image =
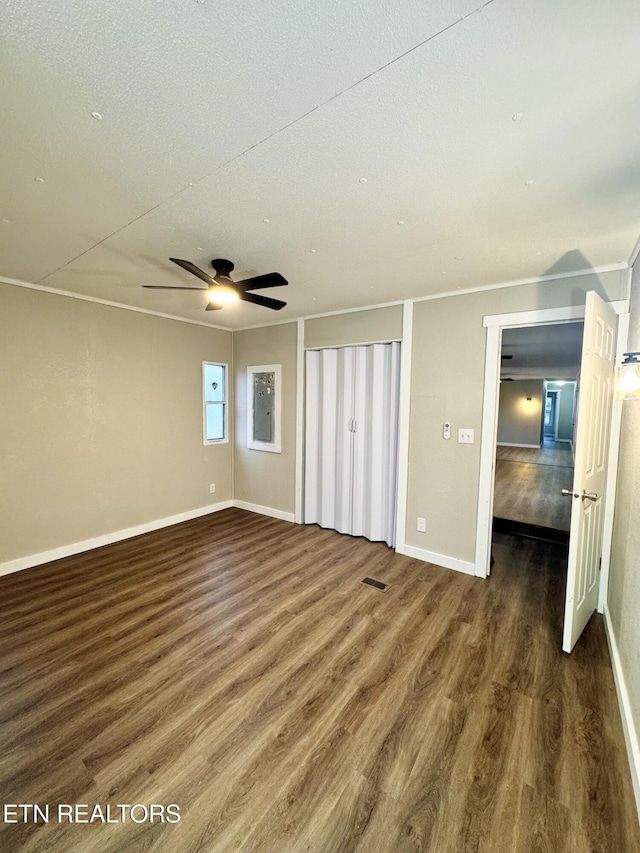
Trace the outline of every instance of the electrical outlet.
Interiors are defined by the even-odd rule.
[[[211,483],[209,487],[209,491],[211,494],[215,493],[215,483]]]
[[[458,443],[465,443],[474,444],[474,429],[458,429]]]
[[[417,517],[417,531],[420,532],[426,532],[426,522],[425,518],[419,517]]]

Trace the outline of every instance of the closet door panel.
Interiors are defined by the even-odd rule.
[[[395,343],[358,347],[356,376],[355,415],[357,423],[354,448],[353,533],[377,541],[384,541],[393,547],[395,539],[397,434],[400,344]]]
[[[371,483],[372,471],[370,462],[372,438],[371,407],[371,347],[355,347],[355,361],[356,387],[354,397],[354,417],[355,423],[353,465],[352,514],[352,534],[369,537],[372,496]]]
[[[321,467],[319,463],[321,456],[320,450],[322,441],[321,422],[321,372],[320,353],[316,351],[307,351],[306,356],[305,428],[304,513],[304,523],[319,523],[322,491]]]
[[[353,400],[353,352],[327,348],[327,350],[307,351],[305,451],[305,523],[314,523],[346,533],[351,533],[352,435],[350,429]]]
[[[353,477],[352,459],[353,453],[353,432],[351,431],[354,393],[354,367],[355,361],[353,348],[343,348],[336,350],[326,350],[322,352],[335,354],[337,358],[336,380],[334,388],[334,393],[336,398],[335,421],[331,426],[336,436],[336,448],[332,463],[334,467],[334,493],[327,496],[327,502],[333,503],[334,522],[333,527],[340,532],[348,534],[352,533],[352,499]]]
[[[386,378],[387,386],[386,398],[388,402],[386,411],[387,425],[387,452],[385,458],[385,478],[383,508],[387,533],[385,540],[391,547],[395,546],[397,499],[397,479],[398,459],[400,388],[400,370],[401,346],[399,342],[394,342],[391,346],[391,350],[388,362]]]

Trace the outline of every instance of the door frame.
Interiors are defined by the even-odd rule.
[[[546,390],[546,379],[545,381],[545,407],[543,410],[543,440],[546,436],[545,430],[546,426],[544,422],[546,419],[545,415],[546,409],[546,401],[547,397],[552,396],[553,400],[553,437],[554,441],[557,440],[558,406],[559,390],[555,389],[551,390]]]
[[[570,306],[504,314],[487,315],[483,316],[483,326],[487,329],[480,453],[480,468],[477,514],[475,576],[486,578],[490,573],[495,467],[499,400],[502,330],[508,328],[569,323],[584,320],[585,308],[583,304],[578,306]],[[605,602],[609,571],[609,561],[612,536],[621,411],[621,402],[614,397],[611,426],[603,538],[602,566],[598,609],[601,613]],[[608,302],[619,317],[616,350],[618,363],[626,345],[629,304],[629,299]]]

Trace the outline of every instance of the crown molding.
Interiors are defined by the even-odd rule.
[[[112,307],[185,323],[223,331],[232,332],[232,328],[210,324],[205,322],[181,317],[112,301],[100,298],[23,281],[6,277],[0,275],[0,283],[48,293],[59,296],[95,303]]]
[[[112,301],[23,281],[0,276],[0,283],[46,292],[56,295],[63,296],[154,316],[232,333],[273,326],[294,324],[301,320],[309,320],[405,305],[406,300],[398,300],[307,315],[277,321],[238,327],[216,325]],[[640,252],[640,238],[629,261],[574,271],[513,280],[483,286],[439,292],[423,296],[408,298],[414,303],[434,300],[505,288],[556,280],[630,269]]]
[[[442,292],[421,297],[414,298],[414,302],[428,301],[443,298],[499,289],[562,279],[624,270],[628,269],[628,264],[624,262],[606,265],[568,272],[552,274],[514,280],[488,285]]]

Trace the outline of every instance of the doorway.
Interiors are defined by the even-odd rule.
[[[562,497],[562,489],[570,489],[573,482],[572,443],[576,381],[580,368],[582,352],[583,322],[509,328],[504,331],[502,339],[497,441],[494,477],[493,529],[567,544],[571,517],[571,502]]]
[[[543,441],[551,441],[556,439],[558,402],[558,391],[547,389],[545,399]]]
[[[304,523],[335,529],[341,533],[385,542],[391,547],[395,546],[400,368],[400,342],[391,342],[311,350],[306,352],[304,503]]]
[[[493,485],[498,418],[501,344],[504,330],[525,326],[560,324],[585,319],[585,341],[581,360],[582,404],[583,415],[576,422],[576,467],[572,490],[566,494],[572,505],[563,650],[570,652],[590,614],[602,605],[606,588],[615,491],[615,471],[617,460],[617,444],[614,437],[619,429],[621,409],[611,404],[614,365],[616,360],[616,327],[626,329],[626,323],[618,323],[617,314],[628,315],[628,301],[607,303],[594,291],[588,291],[585,305],[485,317],[483,323],[487,332],[476,551],[476,574],[484,578],[489,575],[494,494]],[[626,334],[623,330],[618,336],[618,356]]]

